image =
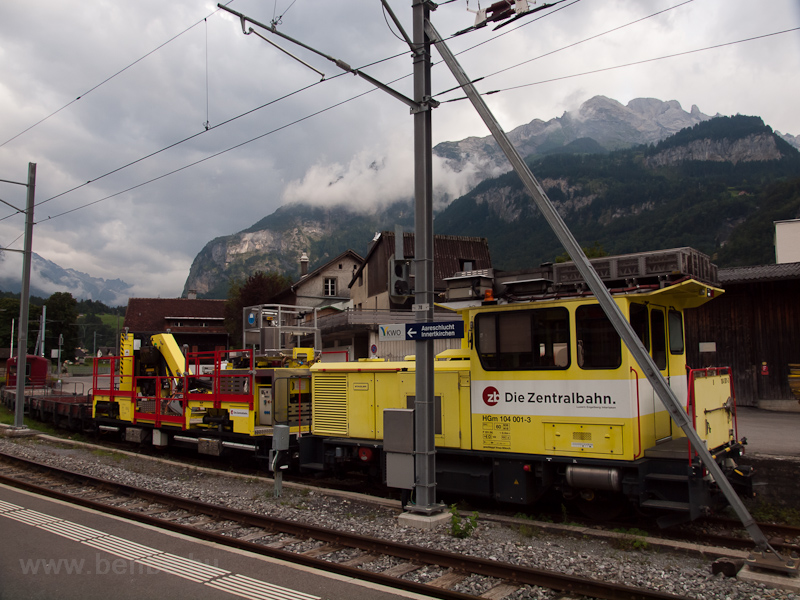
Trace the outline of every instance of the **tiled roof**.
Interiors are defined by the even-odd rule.
[[[184,320],[186,325],[180,329],[186,333],[194,331],[210,333],[224,332],[225,300],[190,299],[182,298],[130,298],[127,307],[124,324],[131,332],[159,332],[164,331],[172,325],[167,319],[174,320]],[[202,327],[204,321],[206,326]]]
[[[800,279],[800,262],[787,263],[768,265],[737,267],[718,270],[719,283],[723,284],[730,283],[760,282],[782,280]]]

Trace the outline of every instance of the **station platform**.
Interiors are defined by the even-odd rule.
[[[241,598],[256,600],[426,600],[427,596],[394,590],[191,538],[0,485],[0,528],[6,541],[0,548],[0,600],[59,598],[69,600],[112,597],[118,600],[138,600],[142,598],[193,598],[199,600],[223,600]]]

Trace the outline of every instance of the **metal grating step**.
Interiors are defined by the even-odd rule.
[[[680,502],[663,500],[651,499],[652,500],[647,500],[642,503],[642,507],[650,508],[668,510],[686,512],[690,512],[690,504],[686,502]]]

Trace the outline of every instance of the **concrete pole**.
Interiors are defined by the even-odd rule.
[[[412,0],[413,20],[413,56],[414,100],[419,106],[411,110],[414,114],[415,196],[415,305],[417,322],[433,321],[433,288],[434,284],[433,267],[432,168],[431,97],[431,44],[425,32],[425,26],[430,14],[429,0]],[[415,503],[407,507],[411,511],[426,514],[441,513],[442,506],[436,504],[434,407],[433,340],[417,340],[416,345],[415,433]]]
[[[26,223],[24,241],[22,284],[20,303],[20,310],[17,353],[17,378],[14,427],[18,429],[24,429],[24,396],[27,352],[27,336],[30,293],[30,275],[32,252],[32,242],[36,167],[36,163],[29,163],[27,191]]]

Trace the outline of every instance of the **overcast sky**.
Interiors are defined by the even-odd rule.
[[[412,195],[412,121],[408,107],[356,77],[343,75],[334,64],[265,34],[325,73],[326,80],[255,36],[244,36],[239,21],[207,1],[32,0],[1,3],[0,19],[0,179],[26,181],[28,162],[38,163],[33,251],[63,266],[108,279],[119,278],[133,285],[132,296],[180,296],[192,259],[210,239],[241,231],[288,201],[344,202],[375,211],[388,201]],[[694,103],[705,113],[758,115],[777,131],[800,136],[800,30],[740,43],[722,45],[800,27],[800,1],[776,0],[763,3],[742,0],[568,0],[551,9],[530,16],[495,32],[489,26],[448,42],[456,53],[486,41],[458,58],[473,79],[528,61],[477,84],[483,92],[537,83],[486,97],[506,131],[532,120],[558,117],[598,94],[626,103],[639,96],[679,101],[687,112]],[[235,0],[228,6],[265,24],[282,15],[279,30],[356,67],[391,58],[364,70],[385,83],[410,74],[412,66],[407,46],[389,29],[378,0]],[[433,112],[434,143],[489,134],[469,104],[463,101],[443,104]],[[456,0],[435,10],[431,19],[444,37],[473,24],[466,0]],[[24,217],[1,204],[0,247],[22,249]],[[455,195],[464,192],[464,181],[440,168],[435,172],[437,188]],[[2,183],[0,200],[24,208],[25,188]],[[433,70],[434,94],[455,85],[442,64]],[[392,7],[410,33],[411,1],[391,0]],[[7,252],[0,269],[19,275],[19,254]],[[579,74],[721,45],[712,49],[586,75]],[[192,139],[107,176],[102,176],[194,135]],[[392,85],[411,96],[411,78],[405,77]],[[224,125],[229,120],[265,104],[269,105]],[[599,37],[553,53],[594,35]],[[618,28],[663,10],[660,15]],[[436,96],[444,101],[459,94]]]

